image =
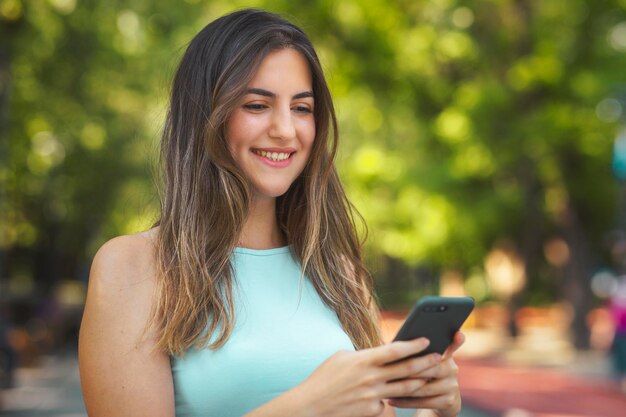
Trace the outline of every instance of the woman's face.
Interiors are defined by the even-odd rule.
[[[306,166],[315,136],[315,122],[313,112],[314,103],[311,74],[306,59],[294,49],[286,48],[271,53],[266,56],[249,84],[245,95],[232,114],[226,128],[229,145],[234,158],[253,186],[254,198],[274,198],[284,194]]]

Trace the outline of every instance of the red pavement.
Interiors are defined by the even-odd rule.
[[[514,367],[495,360],[472,360],[466,359],[458,361],[460,369],[459,380],[464,402],[471,406],[497,416],[502,416],[512,409],[526,410],[528,416],[539,417],[626,417],[626,396],[619,391],[615,383],[595,377],[585,378],[554,369]]]

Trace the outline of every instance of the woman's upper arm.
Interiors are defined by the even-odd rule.
[[[151,333],[143,334],[151,312],[155,281],[152,245],[145,236],[135,235],[115,238],[104,245],[95,256],[91,270],[86,304],[79,337],[79,364],[82,390],[89,417],[129,416],[174,417],[174,394],[169,355],[154,349],[154,338]]]

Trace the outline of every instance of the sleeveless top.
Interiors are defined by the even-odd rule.
[[[171,363],[175,394],[176,417],[219,417],[242,416],[304,381],[323,361],[339,350],[354,350],[351,340],[341,326],[336,313],[322,301],[308,278],[302,279],[301,266],[292,256],[289,246],[265,250],[236,248],[233,254],[235,322],[233,332],[225,344],[217,350],[190,349],[181,357],[171,357]]]

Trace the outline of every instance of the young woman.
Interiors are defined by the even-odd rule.
[[[84,397],[90,417],[256,416],[365,416],[394,415],[391,406],[417,408],[420,415],[456,416],[460,410],[460,397],[453,353],[463,342],[463,334],[456,334],[453,346],[442,357],[436,354],[394,362],[424,349],[428,342],[422,339],[381,345],[371,281],[363,265],[351,209],[333,164],[338,135],[332,100],[312,44],[300,29],[274,14],[258,10],[242,10],[220,18],[208,25],[192,40],[180,64],[173,83],[170,106],[162,139],[163,183],[161,217],[153,229],[136,235],[118,237],[104,244],[94,258],[80,337],[79,360]]]

